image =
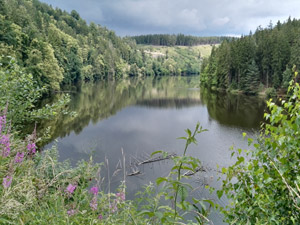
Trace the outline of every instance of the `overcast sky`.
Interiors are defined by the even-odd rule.
[[[94,22],[113,30],[120,36],[156,33],[182,33],[200,36],[217,35],[234,35],[249,34],[250,30],[254,31],[260,25],[265,28],[271,20],[275,25],[279,19],[282,23],[290,16],[293,18],[300,18],[300,0],[41,0],[55,7],[58,7],[69,12],[74,8],[81,16],[81,17],[89,22]]]

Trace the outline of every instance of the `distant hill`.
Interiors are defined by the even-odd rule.
[[[131,38],[135,40],[137,44],[146,44],[150,45],[167,46],[191,46],[212,44],[220,44],[222,41],[227,40],[231,40],[235,38],[231,37],[221,36],[202,37],[180,34],[175,35],[174,33],[173,35],[167,34],[150,34],[146,35],[132,36]]]

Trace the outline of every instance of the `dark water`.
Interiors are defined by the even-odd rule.
[[[136,163],[148,159],[151,153],[158,150],[163,150],[171,153],[182,154],[186,142],[175,138],[185,136],[185,128],[193,129],[198,121],[201,125],[210,131],[201,134],[197,137],[198,145],[191,146],[188,150],[188,154],[199,158],[202,162],[207,171],[198,173],[189,181],[198,189],[194,193],[196,197],[213,199],[222,205],[227,204],[225,199],[219,200],[207,192],[204,187],[207,183],[218,188],[219,184],[216,180],[219,175],[217,165],[221,167],[229,165],[232,161],[229,148],[233,145],[239,148],[246,148],[247,144],[242,137],[242,132],[246,132],[251,136],[256,136],[262,120],[265,107],[264,101],[256,97],[235,95],[231,95],[224,93],[212,93],[206,89],[199,89],[199,77],[165,77],[157,78],[147,77],[122,80],[118,81],[103,81],[96,84],[85,84],[71,94],[72,99],[69,109],[77,113],[75,117],[66,116],[50,121],[47,125],[52,127],[51,131],[52,141],[46,147],[52,146],[54,138],[58,140],[58,147],[61,160],[68,159],[73,163],[81,159],[87,159],[92,154],[95,161],[102,162],[107,158],[109,162],[111,186],[113,188],[118,186],[123,173],[120,164],[122,160],[121,148],[124,150],[126,162],[126,172],[131,173],[138,170],[142,173],[136,176],[128,177],[126,181],[128,196],[132,197],[143,185],[155,180],[159,176],[166,176],[172,165],[171,161],[167,160],[136,167]],[[214,213],[211,217],[215,224],[222,224],[220,216]],[[112,174],[120,169],[120,173],[113,176]]]

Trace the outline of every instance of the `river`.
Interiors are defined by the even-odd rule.
[[[110,171],[108,176],[107,171],[103,169],[105,180],[110,179],[111,188],[116,188],[121,182],[123,170],[121,166],[122,159],[121,148],[124,152],[126,163],[126,173],[128,174],[139,171],[139,175],[126,177],[126,182],[128,195],[131,199],[137,191],[141,190],[141,186],[155,181],[158,176],[167,176],[172,164],[170,160],[166,160],[138,166],[138,163],[147,160],[152,152],[159,150],[182,155],[185,142],[176,138],[185,136],[185,128],[193,129],[198,121],[207,131],[197,136],[198,145],[191,145],[186,153],[200,159],[207,171],[196,173],[190,181],[197,189],[194,195],[200,198],[210,198],[223,205],[227,204],[225,199],[218,200],[216,196],[211,196],[204,187],[207,184],[217,187],[221,184],[215,180],[219,176],[217,165],[221,167],[227,166],[232,163],[230,147],[247,148],[247,144],[241,134],[246,131],[252,138],[258,133],[265,109],[265,104],[263,100],[255,96],[234,95],[223,93],[214,93],[204,88],[199,89],[199,77],[164,77],[129,78],[120,80],[100,81],[93,84],[89,83],[73,89],[71,93],[71,101],[67,110],[76,112],[75,116],[62,116],[43,124],[44,127],[51,126],[50,133],[51,138],[45,146],[47,148],[54,144],[57,144],[61,160],[69,159],[73,165],[79,160],[89,158],[91,154],[96,162],[103,162],[108,159]],[[211,217],[215,224],[222,224],[220,216],[214,213]],[[112,174],[120,170],[118,174]]]

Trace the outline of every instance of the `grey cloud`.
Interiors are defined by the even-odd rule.
[[[235,0],[97,0],[41,0],[43,1],[71,12],[72,8],[78,11],[84,19],[98,23],[116,31],[120,35],[126,35],[152,33],[181,33],[197,35],[206,35],[247,34],[251,30],[255,30],[258,25],[266,26],[271,19],[275,23],[279,20],[284,21],[290,16],[295,17],[299,15],[300,9],[299,0],[249,0],[245,1]]]

